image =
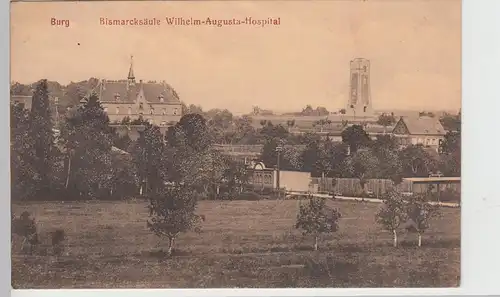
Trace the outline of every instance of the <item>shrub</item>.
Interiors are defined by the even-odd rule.
[[[55,255],[59,255],[64,251],[63,246],[62,244],[65,239],[65,233],[63,229],[58,229],[52,232],[51,233],[51,242],[53,250],[53,252]]]
[[[26,211],[21,214],[19,218],[12,217],[11,228],[11,232],[23,238],[22,246],[22,250],[25,251],[25,244],[28,243],[28,253],[32,254],[37,245],[40,243],[39,240],[35,218],[31,218],[31,216],[29,212]]]

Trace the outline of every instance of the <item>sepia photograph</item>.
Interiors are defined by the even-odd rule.
[[[461,0],[393,0],[305,1],[164,1],[12,2],[10,6],[10,113],[11,275],[13,289],[132,288],[423,288],[460,287],[461,277]]]

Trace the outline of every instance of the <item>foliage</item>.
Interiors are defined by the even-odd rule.
[[[439,207],[431,204],[428,201],[428,197],[425,195],[413,195],[410,200],[406,206],[406,214],[410,221],[410,223],[407,228],[407,231],[417,233],[419,237],[418,245],[421,246],[421,235],[430,227],[429,223],[431,219],[439,214]]]
[[[33,155],[31,136],[29,133],[29,112],[20,105],[10,105],[10,122],[11,140],[10,144],[11,148],[11,194],[13,199],[18,200],[24,200],[33,198],[37,191],[36,186],[39,182],[39,176],[32,164]]]
[[[367,146],[371,140],[369,136],[361,125],[352,125],[343,130],[341,134],[342,138],[342,142],[343,142],[349,145],[350,153],[355,153],[360,147]]]
[[[56,229],[55,231],[51,232],[51,242],[53,250],[53,252],[55,255],[59,255],[62,253],[63,249],[62,242],[67,238],[63,229]]]
[[[313,234],[315,237],[315,250],[319,249],[317,244],[318,236],[322,233],[328,233],[335,232],[339,229],[338,221],[341,217],[341,213],[336,209],[332,209],[326,206],[326,202],[324,198],[319,198],[311,197],[308,204],[301,204],[299,210],[295,227],[298,229],[302,229],[304,235]]]
[[[66,181],[66,188],[73,194],[83,199],[96,198],[109,195],[110,183],[112,179],[112,168],[111,151],[113,136],[113,130],[109,125],[109,119],[102,107],[96,95],[92,94],[84,103],[71,113],[66,116],[66,120],[61,130],[61,135],[60,140],[66,151],[66,159],[65,166],[67,174]]]
[[[199,232],[201,217],[195,214],[197,200],[196,199],[196,192],[190,187],[177,184],[164,187],[159,191],[149,194],[149,210],[150,218],[147,222],[147,227],[158,236],[166,236],[169,240],[169,246],[168,255],[171,255],[174,247],[174,239],[181,233],[194,229]]]
[[[147,123],[144,130],[140,132],[140,136],[132,148],[133,161],[136,166],[139,180],[143,188],[143,192],[156,191],[156,189],[162,185],[162,158],[164,149],[163,140],[163,136],[159,128],[148,123]]]
[[[56,149],[54,145],[54,135],[49,102],[49,95],[48,91],[47,80],[41,80],[37,85],[32,100],[32,107],[29,116],[28,138],[30,142],[30,146],[32,151],[31,155],[30,164],[38,177],[33,182],[36,189],[36,198],[42,199],[48,196],[51,188],[53,164],[57,155]]]
[[[17,218],[13,217],[11,223],[11,230],[12,234],[15,234],[23,238],[23,243],[22,247],[24,251],[24,244],[27,243],[29,244],[29,248],[28,252],[32,253],[35,247],[40,243],[39,240],[35,218],[31,218],[30,212],[25,211]]]
[[[437,161],[426,151],[422,145],[410,145],[401,150],[399,154],[402,165],[403,171],[403,175],[409,177],[427,177],[430,172],[436,171]]]
[[[397,247],[397,230],[402,223],[406,221],[407,217],[405,210],[405,203],[400,192],[393,190],[387,194],[384,200],[383,205],[379,211],[376,215],[376,220],[384,229],[393,233],[394,239],[394,246]]]
[[[397,122],[393,113],[389,114],[384,113],[380,115],[377,120],[377,123],[385,128],[393,125]]]

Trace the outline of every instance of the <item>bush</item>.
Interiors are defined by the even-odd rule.
[[[11,225],[11,231],[13,235],[17,235],[22,237],[23,239],[22,247],[22,251],[25,251],[25,244],[28,243],[28,253],[31,254],[40,242],[38,236],[36,223],[34,218],[31,218],[31,214],[25,210],[17,219],[13,214]]]
[[[54,255],[60,255],[63,251],[63,246],[62,244],[65,239],[65,233],[63,229],[57,229],[51,233],[51,242],[53,250]]]

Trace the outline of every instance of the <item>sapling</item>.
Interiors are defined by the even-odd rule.
[[[147,227],[158,236],[163,237],[167,237],[169,241],[169,246],[167,255],[171,256],[173,251],[175,240],[178,234],[188,231],[193,229],[198,232],[200,231],[200,222],[204,220],[204,217],[195,214],[197,200],[196,199],[196,191],[189,187],[175,184],[166,187],[155,193],[150,193],[150,203],[148,207],[150,212],[150,218],[147,222]]]
[[[406,206],[406,213],[410,223],[407,227],[408,232],[416,233],[418,237],[418,247],[421,247],[422,243],[422,236],[425,231],[430,227],[429,222],[431,218],[438,215],[438,206],[431,205],[427,200],[425,195],[416,195],[411,198],[409,202]]]
[[[398,246],[398,237],[397,230],[402,223],[406,220],[405,204],[400,192],[394,190],[389,192],[383,201],[383,205],[379,211],[376,215],[376,219],[378,223],[382,225],[385,230],[392,232],[393,236],[393,246],[396,247]]]
[[[318,241],[320,234],[335,232],[338,230],[338,221],[341,217],[341,213],[336,209],[332,209],[326,206],[325,199],[323,198],[317,198],[311,197],[308,203],[300,205],[295,228],[303,230],[303,234],[307,235],[311,234],[315,236],[314,250],[318,250]]]

